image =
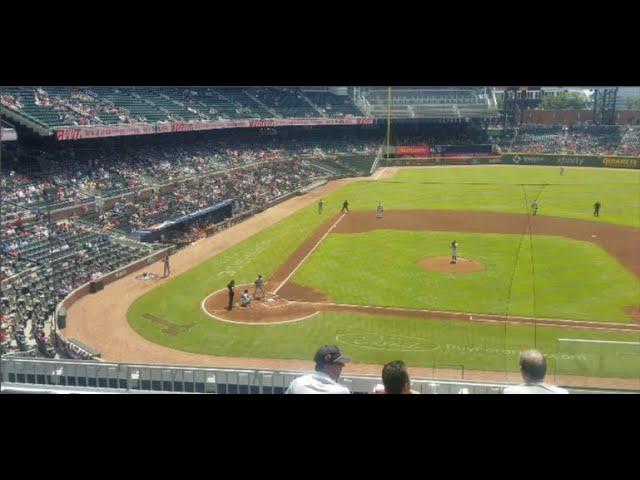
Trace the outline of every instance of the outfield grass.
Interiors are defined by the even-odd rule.
[[[531,183],[547,169],[550,177],[559,169],[542,167],[480,168],[440,168],[402,171],[397,178],[385,181],[354,183],[326,197],[325,215],[318,215],[314,204],[140,297],[128,310],[128,319],[134,330],[154,342],[184,351],[217,355],[293,359],[311,359],[318,345],[338,342],[353,356],[356,362],[381,364],[391,359],[401,358],[415,366],[432,366],[433,362],[464,364],[466,369],[517,370],[517,350],[536,344],[546,352],[554,352],[556,338],[563,337],[640,341],[640,336],[633,334],[609,334],[579,330],[490,325],[363,315],[324,313],[306,321],[284,325],[252,326],[234,325],[213,320],[200,311],[200,302],[210,292],[224,287],[232,276],[239,283],[250,283],[259,272],[268,278],[311,232],[347,199],[354,209],[373,210],[378,200],[383,200],[386,208],[434,209],[439,208],[525,212],[529,193],[542,189],[539,213],[593,220],[590,209],[596,195],[603,204],[602,216],[597,221],[639,225],[640,200],[637,188],[640,172],[566,169],[564,177],[553,177],[560,182],[580,177],[580,185],[554,190],[553,186],[517,185],[524,181]],[[557,295],[565,310],[571,305],[582,313],[600,309],[607,310],[612,306],[590,298],[598,293],[569,288],[586,275],[580,265],[567,265],[559,255],[546,273],[543,265],[536,269],[536,277],[549,284],[550,293],[537,281],[535,285],[537,296]],[[531,308],[526,269],[530,262],[524,243],[518,263],[510,313],[516,315],[515,308]],[[178,335],[165,334],[161,326],[142,317],[147,312],[177,324],[194,326],[186,332]],[[437,344],[439,348],[429,351],[407,351],[403,346],[415,344],[416,339]],[[506,239],[498,242],[504,249],[506,262],[514,262],[515,243]],[[357,344],[367,343],[371,334],[378,335],[388,350],[380,350]],[[387,262],[397,254],[386,243],[376,258],[376,262]],[[446,180],[447,176],[459,183],[494,183],[487,185],[423,184]],[[461,256],[466,255],[471,245],[462,235],[458,236]],[[621,375],[612,370],[604,375],[638,376],[637,367]],[[566,280],[556,285],[550,283],[559,269]],[[507,288],[498,284],[494,289],[494,301]],[[534,254],[544,253],[544,246],[535,240]],[[545,307],[536,301],[536,312],[542,316]],[[606,268],[611,259],[605,259],[597,268]],[[621,278],[613,276],[608,283],[615,285]],[[481,252],[490,260],[494,252]],[[616,197],[620,211],[616,211],[613,201]]]
[[[624,171],[620,170],[565,168],[565,174],[560,176],[558,167],[544,167],[501,166],[497,167],[438,167],[403,169],[390,179],[379,181],[352,183],[327,198],[327,210],[339,210],[342,200],[348,199],[352,210],[375,210],[378,201],[383,201],[386,210],[397,209],[442,209],[526,213],[534,198],[538,198],[539,214],[634,226],[640,228],[640,171]],[[597,199],[602,204],[601,217],[593,218],[593,205]]]
[[[540,236],[524,237],[517,235],[378,230],[359,234],[330,234],[293,277],[294,282],[323,290],[337,303],[485,313],[601,321],[630,322],[622,308],[638,304],[640,297],[640,281],[596,244],[557,237]],[[450,274],[424,271],[417,264],[422,258],[436,256],[449,256],[449,245],[453,238],[459,243],[459,256],[481,261],[487,267],[483,271],[467,274]]]

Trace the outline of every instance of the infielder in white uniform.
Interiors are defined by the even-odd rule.
[[[457,264],[457,251],[458,245],[456,241],[454,240],[451,244],[451,254],[452,256],[451,263],[455,264],[456,262]]]
[[[377,219],[381,219],[383,216],[383,210],[384,212],[383,206],[381,202],[379,202],[376,212],[376,217]]]

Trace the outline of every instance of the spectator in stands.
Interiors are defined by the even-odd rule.
[[[375,388],[373,393],[380,394],[417,394],[420,393],[411,389],[411,383],[405,363],[400,360],[387,363],[383,368],[382,377],[383,385],[377,385]]]
[[[520,357],[520,370],[525,384],[508,387],[502,392],[505,394],[566,394],[569,392],[562,388],[543,383],[546,373],[547,367],[544,355],[540,352],[532,349],[521,352]]]
[[[345,363],[350,362],[350,357],[343,355],[338,347],[334,345],[327,345],[320,348],[316,353],[314,358],[315,364],[315,372],[310,374],[299,377],[293,380],[286,392],[288,394],[350,394],[349,389],[345,386],[337,383]]]

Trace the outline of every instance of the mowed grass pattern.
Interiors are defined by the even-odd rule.
[[[325,291],[337,303],[467,312],[474,312],[586,320],[630,322],[622,307],[635,305],[640,297],[640,281],[597,245],[558,237],[509,235],[377,230],[360,234],[330,234],[294,276],[293,281]],[[459,244],[458,256],[483,262],[486,270],[467,274],[452,274],[426,271],[417,264],[424,257],[449,256],[449,244],[454,238]]]
[[[537,198],[539,205],[539,215],[547,215],[640,227],[640,171],[623,171],[619,170],[566,168],[564,175],[560,176],[558,167],[497,166],[493,167],[443,167],[411,168],[400,170],[394,177],[385,180],[350,184],[329,199],[328,205],[335,205],[334,209],[339,209],[339,203],[345,199],[349,199],[351,210],[374,210],[378,201],[382,201],[386,209],[442,209],[526,213],[533,199]],[[593,218],[593,205],[597,200],[602,203],[601,217]]]
[[[325,313],[300,323],[264,326],[241,326],[214,321],[200,311],[200,302],[210,292],[224,287],[232,276],[239,283],[250,283],[259,272],[268,278],[322,221],[339,209],[342,201],[347,198],[354,209],[373,210],[378,200],[385,201],[385,208],[482,210],[525,213],[530,194],[542,191],[540,214],[550,214],[553,201],[566,210],[552,213],[561,216],[590,219],[591,198],[598,194],[603,206],[603,216],[596,220],[638,226],[640,199],[637,187],[640,172],[566,169],[561,179],[557,168],[500,167],[480,168],[439,168],[402,171],[393,179],[350,184],[325,198],[325,215],[318,215],[316,206],[312,205],[179,276],[139,298],[128,310],[128,321],[136,331],[153,342],[181,350],[214,355],[294,359],[310,359],[320,344],[342,342],[357,362],[381,364],[391,359],[403,358],[412,366],[431,366],[433,362],[464,364],[466,369],[513,370],[517,367],[517,350],[536,344],[549,354],[555,347],[555,339],[561,337],[639,341],[640,336],[632,334],[608,334],[583,330],[553,329],[420,320],[382,316]],[[387,347],[382,350],[348,344],[349,336],[343,343],[344,335],[372,334],[380,335]],[[146,312],[178,324],[194,326],[177,336],[164,333],[164,328],[143,317]],[[415,337],[441,345],[438,350],[410,352],[396,346],[413,342],[397,336]],[[554,189],[549,185],[519,185],[536,183],[532,175],[543,175],[547,169],[549,182],[574,180],[575,195],[568,189]],[[530,309],[529,285],[523,283],[522,293],[514,289],[511,300]],[[388,245],[374,258],[380,263],[394,254]],[[577,290],[566,295],[584,299],[596,293]],[[521,255],[517,270],[524,278],[527,256]],[[611,200],[617,194],[621,211],[613,215]],[[505,253],[514,253],[515,243],[505,240]],[[471,246],[465,240],[460,252],[464,255]],[[496,292],[506,292],[506,285],[495,285]],[[536,269],[536,278],[543,279],[544,269]],[[492,252],[479,252],[478,256],[490,259]],[[577,271],[574,281],[584,274]],[[536,281],[536,291],[542,287]],[[452,345],[443,351],[442,345]]]

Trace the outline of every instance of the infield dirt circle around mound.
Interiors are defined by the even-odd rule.
[[[461,274],[472,273],[484,270],[486,266],[482,263],[473,259],[461,258],[463,257],[458,258],[456,263],[452,263],[450,257],[440,256],[438,257],[428,257],[423,259],[418,262],[418,266],[425,270],[441,273]]]

